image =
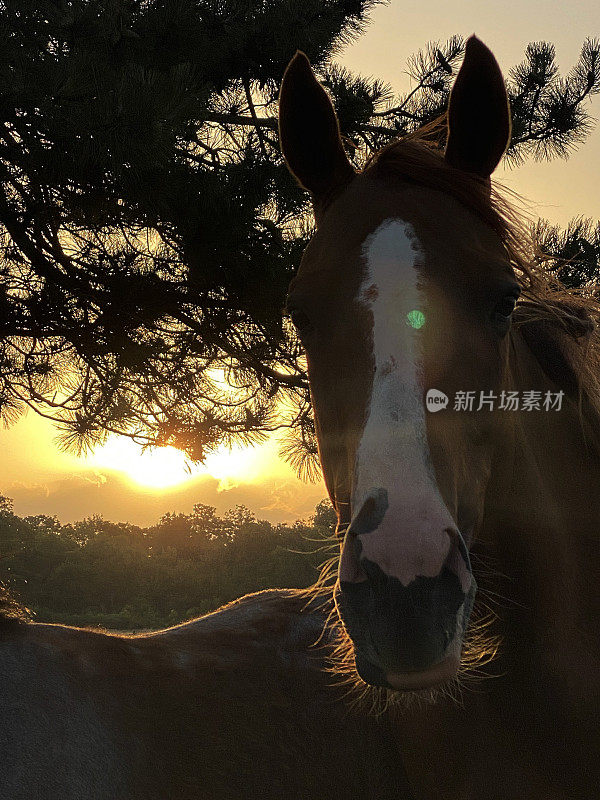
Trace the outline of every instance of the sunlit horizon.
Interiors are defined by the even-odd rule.
[[[105,443],[97,447],[84,458],[85,464],[93,468],[105,468],[124,475],[131,481],[143,487],[158,489],[166,489],[179,486],[189,482],[200,476],[209,476],[218,480],[223,488],[229,488],[239,482],[251,482],[260,478],[270,471],[268,461],[258,448],[237,446],[232,448],[223,446],[208,455],[203,463],[194,463],[182,452],[170,446],[150,448],[144,448],[127,437],[117,436],[109,436]]]

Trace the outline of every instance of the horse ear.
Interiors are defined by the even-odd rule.
[[[499,65],[490,50],[474,35],[467,40],[464,60],[450,95],[448,114],[448,137],[445,155],[446,161],[453,166],[486,178],[490,176],[500,161],[510,141],[511,128],[510,111],[507,92]]]
[[[303,187],[309,190],[317,201],[323,198],[337,186],[347,181],[354,175],[354,171],[345,153],[341,138],[338,120],[329,97],[316,79],[305,54],[299,50],[289,63],[283,78],[279,101],[279,128],[281,149],[288,167]]]

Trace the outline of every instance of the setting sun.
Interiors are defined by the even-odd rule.
[[[258,476],[263,477],[271,459],[263,448],[239,447],[230,449],[220,448],[206,457],[205,463],[193,465],[182,452],[172,447],[153,448],[144,450],[134,442],[126,438],[113,436],[108,438],[105,444],[95,449],[87,460],[90,466],[109,469],[122,473],[139,485],[156,489],[164,489],[178,486],[203,475],[209,475],[220,481],[222,488],[229,488],[239,482],[250,482]]]
[[[143,486],[155,488],[166,488],[178,485],[205,471],[189,464],[183,453],[172,447],[166,447],[142,450],[140,446],[128,439],[119,437],[111,437],[88,458],[94,466],[102,467],[122,472],[131,480]]]

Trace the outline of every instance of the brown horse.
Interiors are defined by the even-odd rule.
[[[332,687],[326,659],[327,647],[314,645],[323,636],[324,616],[316,611],[309,612],[297,591],[253,594],[194,622],[150,635],[119,636],[88,630],[11,620],[6,611],[0,621],[0,799],[5,800],[242,800],[346,800],[351,797],[391,800],[410,796],[401,760],[388,720],[352,711],[342,700],[343,692]]]
[[[343,537],[334,599],[346,636],[346,659],[365,682],[393,695],[451,686],[429,705],[391,709],[396,735],[416,798],[503,800],[590,798],[600,793],[600,625],[598,581],[600,574],[599,362],[593,300],[571,298],[531,263],[522,222],[492,186],[490,177],[510,141],[510,113],[503,77],[491,52],[472,36],[450,98],[445,152],[427,144],[427,131],[388,145],[357,175],[346,156],[335,111],[302,52],[297,54],[286,71],[280,97],[280,136],[288,168],[312,195],[317,228],[289,291],[289,312],[305,346],[321,463]],[[485,609],[495,599],[491,638],[482,647],[480,603]],[[476,593],[475,577],[480,586],[476,608],[479,643],[470,640],[469,620]]]

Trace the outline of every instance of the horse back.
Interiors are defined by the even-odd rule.
[[[308,610],[298,593],[281,591],[248,596],[207,617],[151,635],[120,636],[59,626],[26,625],[0,643],[0,747],[4,767],[0,773],[0,796],[8,800],[56,799],[125,800],[233,800],[241,797],[273,799],[410,798],[400,757],[385,717],[373,717],[351,709],[346,693],[328,670],[328,641],[322,637],[324,614]]]

